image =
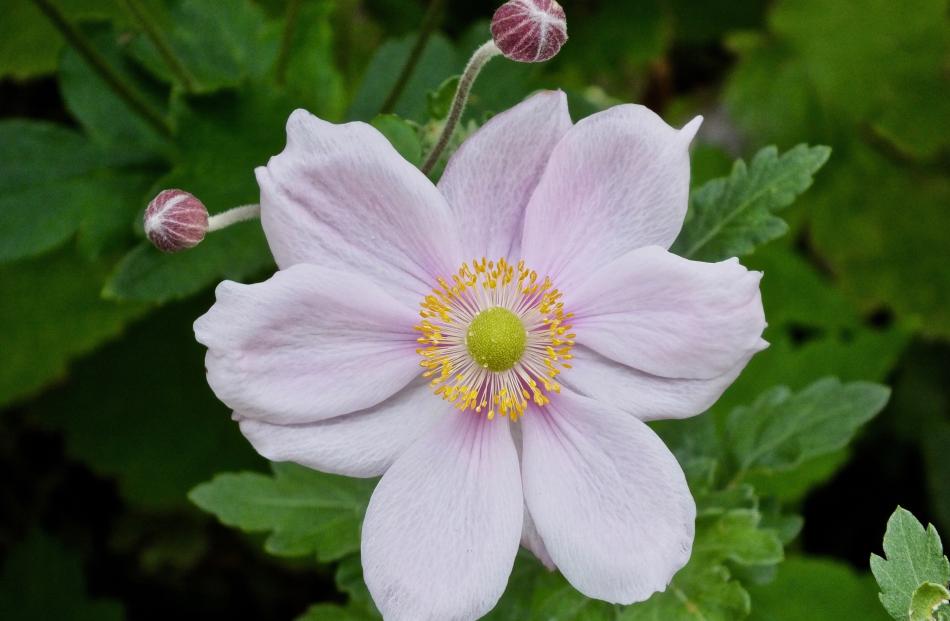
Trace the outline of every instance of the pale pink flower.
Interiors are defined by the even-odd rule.
[[[362,560],[367,585],[386,620],[475,619],[491,610],[505,588],[520,542],[587,596],[623,604],[639,601],[664,588],[690,557],[696,509],[680,466],[645,421],[694,416],[711,405],[764,343],[759,274],[747,271],[734,259],[712,264],[689,261],[668,253],[686,214],[689,179],[688,147],[701,118],[676,131],[641,105],[620,105],[572,125],[563,92],[544,92],[493,118],[458,150],[436,187],[367,123],[335,125],[298,110],[289,117],[287,148],[258,171],[264,229],[280,271],[261,285],[220,284],[214,307],[195,323],[197,339],[208,347],[208,380],[218,397],[233,409],[242,431],[263,456],[353,477],[382,476],[369,505],[362,531]]]

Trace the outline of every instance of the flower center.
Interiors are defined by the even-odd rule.
[[[493,262],[484,258],[463,265],[450,279],[438,278],[438,286],[421,303],[421,321],[417,325],[420,362],[435,394],[452,403],[460,410],[473,410],[492,419],[497,413],[515,420],[523,416],[530,401],[541,407],[550,402],[548,394],[559,392],[561,387],[556,378],[565,369],[569,369],[575,335],[569,332],[571,314],[564,311],[561,293],[548,278],[541,278],[521,262],[513,265],[503,258]]]
[[[493,307],[478,313],[470,325],[467,333],[466,344],[469,352],[474,360],[479,364],[493,372],[505,371],[513,367],[520,359],[525,350],[527,338],[526,330],[520,318],[511,311],[502,307]]]

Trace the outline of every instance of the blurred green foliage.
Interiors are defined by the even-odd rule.
[[[164,256],[144,241],[140,219],[145,204],[160,188],[181,187],[199,196],[213,213],[259,200],[253,170],[282,148],[287,114],[301,106],[330,121],[369,120],[413,163],[421,161],[442,127],[453,78],[487,35],[492,6],[451,2],[390,114],[378,115],[414,43],[425,5],[413,0],[137,0],[51,0],[76,27],[89,49],[71,47],[31,0],[7,0],[0,23],[1,109],[0,154],[0,461],[16,484],[0,495],[0,618],[123,619],[123,600],[131,618],[157,618],[161,597],[214,601],[269,572],[287,572],[268,582],[283,604],[236,610],[260,618],[365,620],[378,617],[361,579],[357,531],[373,482],[346,480],[280,464],[269,474],[204,383],[201,348],[192,340],[190,324],[210,303],[210,290],[219,280],[259,281],[275,268],[258,223],[246,223],[212,235],[192,252]],[[488,619],[813,621],[886,618],[869,575],[847,566],[876,548],[889,510],[901,502],[950,530],[950,388],[945,371],[950,363],[950,165],[950,29],[947,0],[713,0],[564,0],[571,38],[558,57],[543,66],[493,60],[479,80],[453,147],[486,119],[540,88],[564,88],[575,119],[624,101],[644,102],[676,125],[701,112],[707,118],[695,148],[690,215],[675,250],[706,261],[740,254],[749,267],[762,270],[770,347],[759,355],[707,416],[655,425],[683,464],[700,510],[693,558],[667,591],[640,605],[620,608],[584,598],[526,554],[520,555],[507,593]],[[857,468],[862,505],[840,517],[817,494]],[[847,560],[812,556],[841,532],[821,533],[832,521],[865,537],[862,548]],[[74,520],[61,488],[80,477],[79,494],[94,493],[93,521]],[[304,599],[283,596],[279,586],[305,575]],[[52,85],[40,108],[24,95],[37,86]],[[914,593],[903,588],[887,609],[908,606]],[[111,85],[89,54],[103,61],[122,86]],[[194,504],[249,535],[227,532]],[[887,390],[872,382],[893,383],[894,398],[882,415]],[[162,58],[162,44],[181,62],[177,69]],[[251,586],[245,601],[271,601]],[[209,575],[231,576],[225,584],[197,579]],[[162,38],[149,37],[143,13]],[[144,118],[134,98],[159,120]]]
[[[4,572],[0,577],[0,618],[27,621],[47,621],[51,619],[73,619],[77,621],[120,621],[124,618],[122,606],[117,602],[105,600],[92,600],[85,592],[85,582],[79,557],[58,543],[39,533],[34,531],[9,552]]]

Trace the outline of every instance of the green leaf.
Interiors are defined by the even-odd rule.
[[[741,57],[725,91],[726,106],[753,143],[789,144],[802,139],[834,145],[836,157],[809,198],[808,228],[814,249],[845,290],[866,312],[890,307],[902,322],[919,327],[926,336],[950,337],[950,275],[943,260],[944,232],[950,225],[950,185],[937,160],[948,144],[950,112],[944,68],[950,44],[950,29],[946,29],[946,8],[944,0],[913,0],[899,5],[885,0],[857,0],[847,6],[815,0],[773,3],[769,37],[733,41]]]
[[[29,406],[28,412],[38,423],[62,432],[67,454],[89,466],[94,472],[116,480],[123,498],[142,507],[165,510],[189,506],[185,496],[191,488],[223,469],[259,468],[263,463],[239,432],[238,425],[231,420],[230,410],[216,399],[206,383],[203,360],[204,349],[194,341],[191,325],[211,302],[172,306],[149,316],[147,320],[133,327],[125,337],[72,366],[69,381]],[[109,377],[108,387],[103,387],[102,377]]]
[[[438,120],[442,120],[446,119],[449,113],[454,96],[458,88],[460,76],[456,75],[446,79],[437,89],[430,91],[427,95],[427,111],[430,119]]]
[[[283,92],[262,88],[249,88],[238,93],[224,93],[191,101],[187,108],[180,111],[180,138],[182,158],[171,172],[155,185],[154,194],[163,188],[182,188],[192,193],[204,202],[212,214],[240,205],[255,203],[259,200],[259,190],[254,175],[254,169],[282,150],[285,140],[285,123],[295,105]],[[103,292],[111,298],[160,302],[187,297],[226,278],[240,280],[256,276],[274,265],[259,222],[253,220],[211,234],[198,246],[186,252],[171,254],[160,253],[145,241],[119,261]]]
[[[331,120],[340,118],[345,110],[346,93],[343,77],[336,67],[334,55],[334,34],[330,19],[335,3],[329,0],[318,0],[301,3],[289,49],[289,58],[286,70],[285,82],[289,90],[302,99],[302,106],[324,119]]]
[[[110,159],[98,148],[78,133],[60,126],[43,122],[10,120],[0,123],[0,143],[5,147],[0,152],[0,262],[30,257],[45,252],[67,240],[76,232],[86,211],[99,209],[112,188],[111,173],[106,169]]]
[[[752,611],[748,621],[839,621],[847,619],[866,621],[885,621],[889,618],[875,599],[876,588],[870,575],[857,573],[847,565],[835,560],[813,557],[793,557],[779,565],[774,581],[766,585],[750,585],[748,589],[752,599]]]
[[[941,0],[908,0],[899,6],[884,0],[860,0],[848,7],[818,0],[805,0],[799,2],[778,4],[771,17],[771,24],[778,37],[789,43],[810,79],[803,87],[813,89],[822,106],[837,115],[873,122],[894,138],[897,144],[920,156],[928,156],[947,143],[950,126],[950,102],[939,94],[946,90],[946,79],[941,74],[950,46],[950,32],[946,27],[946,4]],[[908,92],[917,90],[920,97],[908,96]],[[866,85],[860,89],[853,88],[854,84]]]
[[[67,108],[81,125],[92,141],[115,151],[124,152],[132,160],[147,160],[170,155],[170,146],[167,140],[135,111],[129,107],[74,49],[68,47],[62,55],[59,74],[60,91]],[[155,83],[144,80],[123,52],[119,42],[120,37],[110,26],[98,24],[84,29],[90,41],[110,66],[157,111],[164,113],[169,105],[167,88],[158,88]]]
[[[672,249],[676,253],[688,258],[705,261],[717,261],[750,253],[759,245],[782,236],[787,230],[787,223],[773,214],[788,206],[811,185],[815,173],[828,160],[830,148],[799,145],[779,157],[777,149],[772,147],[761,150],[748,167],[741,159],[736,162],[729,177],[718,179],[708,182],[692,193],[689,212],[684,227]]]
[[[363,611],[368,618],[378,619],[382,617],[376,608],[368,589],[364,581],[360,555],[354,554],[341,559],[335,574],[335,580],[339,588],[349,596],[349,609]]]
[[[950,564],[943,552],[940,536],[931,524],[926,530],[910,512],[898,507],[888,521],[883,543],[886,559],[874,554],[871,555],[871,569],[881,589],[880,598],[885,608],[894,619],[904,620],[908,618],[914,593],[923,583],[947,584],[950,580]]]
[[[668,3],[657,0],[651,0],[633,3],[622,0],[608,0],[585,8],[589,13],[570,23],[570,38],[554,60],[557,65],[568,67],[568,72],[589,76],[593,71],[597,83],[604,82],[603,86],[610,92],[627,92],[634,89],[632,94],[644,88],[642,73],[647,63],[662,56],[671,42],[673,31]],[[631,76],[637,76],[636,83],[631,85]]]
[[[163,5],[153,2],[148,5],[149,15],[164,35],[177,58],[190,74],[194,92],[207,93],[238,85],[248,78],[263,76],[272,66],[277,54],[279,25],[266,17],[263,10],[249,0],[231,0],[212,2],[201,0],[173,0],[166,11]],[[176,76],[171,72],[154,45],[143,33],[131,45],[132,53],[150,72],[164,81],[182,86]]]
[[[417,166],[422,162],[422,147],[419,137],[419,129],[409,122],[393,114],[377,115],[370,123],[386,137],[404,159]]]
[[[698,619],[709,621],[734,621],[746,618],[750,609],[749,596],[740,583],[730,579],[730,572],[722,565],[703,566],[698,564],[694,567],[688,566],[682,570],[664,592],[655,594],[645,602],[627,607],[620,615],[620,621],[694,621]]]
[[[764,0],[710,0],[706,2],[696,3],[689,0],[672,0],[671,7],[676,24],[675,32],[677,39],[701,43],[716,43],[726,33],[734,30],[758,27],[764,20],[766,7],[768,3]]]
[[[78,233],[78,250],[86,259],[95,259],[121,250],[125,251],[135,239],[134,225],[145,204],[152,198],[149,193],[157,174],[138,170],[133,168],[110,168],[97,173],[96,180],[100,194],[95,201],[90,200],[84,207]]]
[[[90,598],[87,593],[80,558],[43,534],[33,531],[26,539],[12,547],[6,559],[0,579],[0,618],[19,621],[48,621],[54,619],[68,619],[72,621],[121,621],[124,617],[122,605],[116,601]]]
[[[612,621],[616,619],[617,611],[615,607],[604,602],[585,597],[576,590],[558,573],[549,572],[529,553],[522,551],[517,557],[505,593],[493,610],[483,617],[483,621],[521,621],[527,619],[543,619],[547,621]]]
[[[813,384],[801,392],[795,393],[784,387],[778,387],[765,392],[751,406],[735,408],[726,421],[726,443],[735,458],[741,476],[750,471],[774,472],[792,470],[809,460],[843,448],[863,424],[875,416],[886,404],[890,393],[889,389],[880,385],[863,382],[844,384],[832,377]]]
[[[905,322],[931,337],[950,338],[950,271],[945,268],[946,231],[950,229],[950,177],[924,167],[897,164],[890,158],[856,141],[837,148],[834,168],[810,197],[810,227],[815,248],[836,275],[842,289],[866,311],[889,306]]]
[[[721,515],[732,509],[747,509],[754,510],[758,508],[758,500],[752,487],[742,484],[724,489],[697,489],[695,486],[691,487],[696,503],[698,517],[707,517]]]
[[[950,102],[940,94],[947,89],[943,68],[950,45],[950,32],[946,27],[946,8],[944,0],[909,0],[899,5],[885,0],[857,0],[846,5],[815,0],[775,3],[769,19],[771,35],[767,40],[740,46],[741,60],[727,87],[726,100],[735,118],[761,141],[788,144],[789,138],[830,139],[833,134],[843,135],[837,128],[869,123],[899,148],[917,157],[930,157],[949,143]]]
[[[910,609],[910,621],[935,621],[939,609],[944,608],[945,613],[950,600],[950,591],[943,585],[930,582],[925,582],[918,587],[912,595]]]
[[[762,271],[765,275],[760,284],[769,325],[773,333],[777,331],[787,335],[789,328],[812,327],[825,335],[847,330],[852,333],[863,330],[868,331],[864,320],[853,303],[823,274],[805,258],[791,248],[785,241],[761,248],[742,262],[751,270]],[[861,379],[879,379],[876,377],[864,377]],[[766,338],[772,340],[774,333]],[[768,384],[758,384],[760,388]]]
[[[53,72],[57,66],[57,61],[64,42],[59,32],[37,8],[32,0],[4,0],[3,18],[0,22],[0,78],[10,77],[21,80]],[[68,18],[75,20],[110,18],[120,14],[121,9],[112,0],[58,0],[57,5]]]
[[[5,404],[29,394],[64,374],[69,359],[88,352],[104,341],[118,335],[124,324],[145,311],[142,305],[121,305],[102,300],[98,293],[107,270],[107,266],[97,263],[84,263],[71,252],[61,251],[37,259],[0,266],[0,325],[16,327],[0,331],[0,349],[3,353],[3,371],[0,375],[0,404]]]
[[[775,531],[760,528],[761,516],[757,510],[741,509],[733,509],[717,517],[697,520],[697,532],[693,553],[699,558],[712,559],[718,562],[726,560],[745,565],[761,565],[776,564],[784,558],[783,546]]]
[[[443,35],[436,33],[429,40],[420,58],[395,106],[393,111],[401,117],[422,123],[426,121],[427,93],[438,88],[447,77],[459,73],[462,67],[454,47]],[[347,116],[352,119],[362,119],[371,118],[380,112],[383,103],[394,85],[416,39],[415,33],[399,39],[389,40],[379,47],[368,65]]]
[[[796,61],[793,51],[784,43],[772,41],[758,33],[737,33],[727,39],[727,46],[741,59],[734,68],[723,94],[724,104],[739,126],[759,144],[775,144],[781,147],[790,147],[804,139],[817,140],[829,134],[830,119],[826,119],[812,92],[801,87],[809,81],[806,68]]]
[[[259,222],[254,221],[235,225],[222,232],[210,235],[198,246],[185,252],[172,254],[161,253],[148,242],[143,242],[125,256],[116,266],[103,291],[105,298],[130,301],[164,302],[188,297],[223,279],[243,280],[268,268],[272,263]]]
[[[189,496],[194,503],[204,510],[215,514],[222,523],[249,532],[269,532],[264,549],[273,554],[283,556],[317,555],[323,561],[338,559],[359,549],[360,524],[376,481],[341,477],[322,473],[289,463],[274,463],[272,476],[254,473],[222,474],[192,490]]]
[[[540,569],[536,577],[531,602],[531,615],[519,618],[542,619],[556,621],[612,621],[616,619],[617,613],[614,607],[604,602],[583,596],[560,575]]]

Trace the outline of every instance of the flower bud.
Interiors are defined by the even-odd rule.
[[[145,212],[144,221],[145,233],[154,246],[164,252],[178,252],[195,246],[203,240],[208,229],[208,212],[202,202],[191,194],[179,189],[167,189],[159,193],[149,204]]]
[[[555,0],[509,0],[495,11],[491,24],[491,32],[494,42],[506,58],[521,62],[543,62],[555,56],[568,38],[565,11]]]

